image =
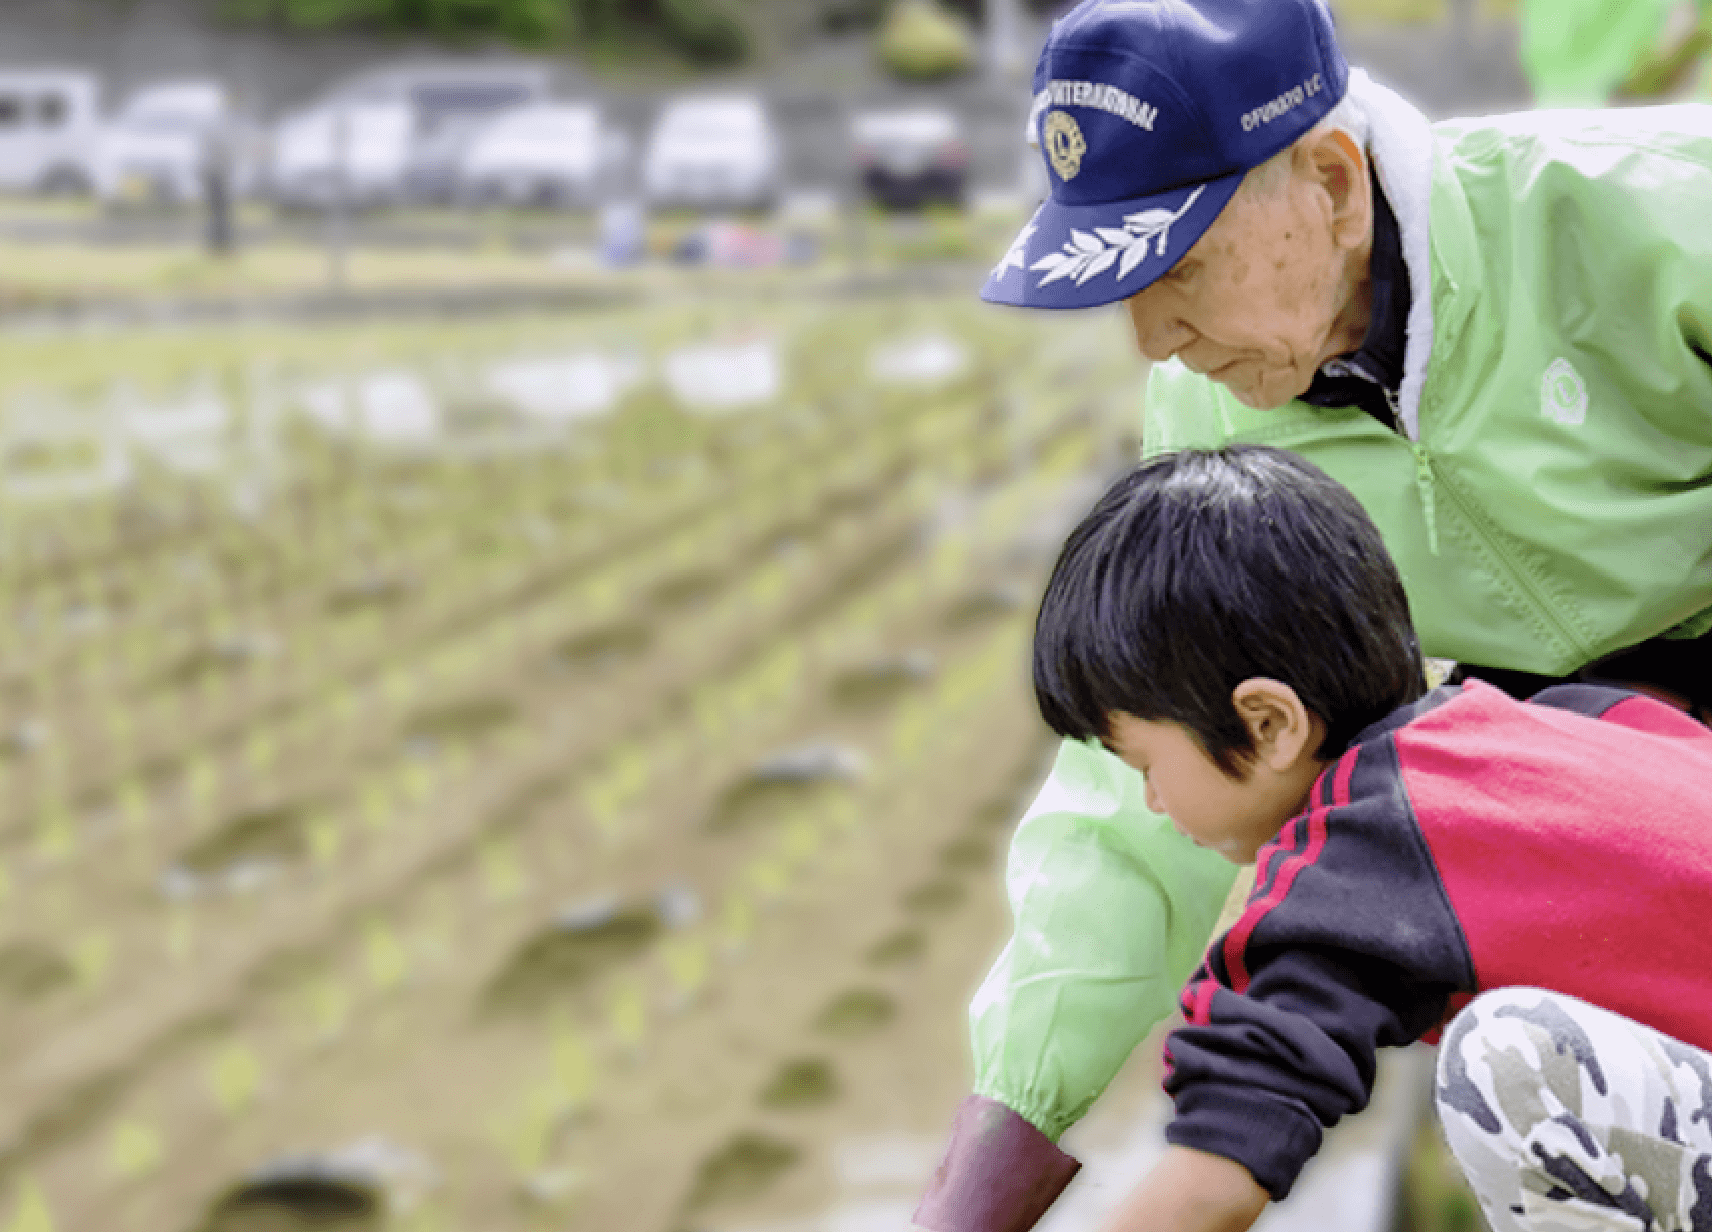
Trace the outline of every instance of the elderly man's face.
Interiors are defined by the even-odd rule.
[[[1154,362],[1177,356],[1192,369],[1226,385],[1243,404],[1259,409],[1279,406],[1305,392],[1322,362],[1360,346],[1369,316],[1368,264],[1371,247],[1371,206],[1363,167],[1345,138],[1328,139],[1327,151],[1303,151],[1286,180],[1259,192],[1245,184],[1200,239],[1167,274],[1128,301],[1139,349]]]

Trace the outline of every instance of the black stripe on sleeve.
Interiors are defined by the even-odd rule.
[[[1597,719],[1618,704],[1638,695],[1630,690],[1593,684],[1574,683],[1557,685],[1542,690],[1529,699],[1530,703],[1567,710]]]

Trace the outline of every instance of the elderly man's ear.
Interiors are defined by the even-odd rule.
[[[1340,130],[1333,130],[1301,142],[1295,147],[1294,168],[1296,175],[1323,189],[1328,201],[1332,237],[1340,248],[1353,251],[1368,243],[1371,233],[1373,203],[1366,159],[1348,134]]]

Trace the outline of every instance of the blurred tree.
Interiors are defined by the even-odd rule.
[[[384,18],[391,0],[281,0],[280,15],[286,25],[299,29],[314,30],[330,29],[337,26],[363,24]]]
[[[868,30],[877,28],[884,16],[887,6],[886,0],[824,0],[819,9],[820,24],[826,29],[833,32],[842,32],[854,30]]]
[[[936,0],[898,0],[886,18],[879,35],[878,51],[881,62],[891,74],[907,80],[936,80],[964,73],[974,66],[976,55],[974,42],[966,23]]]
[[[525,46],[538,46],[551,45],[562,41],[568,32],[568,14],[560,0],[514,0],[506,8],[499,25],[500,32],[513,42]]]
[[[694,63],[715,67],[744,61],[752,50],[750,32],[732,9],[732,0],[218,0],[216,11],[221,19],[235,24],[268,24],[291,30],[377,29],[422,32],[449,39],[496,36],[525,48],[610,49],[649,44],[663,47]]]
[[[731,64],[746,59],[750,49],[748,33],[732,14],[707,0],[654,0],[657,16],[668,41],[695,61],[707,64]]]
[[[878,28],[891,5],[890,0],[820,0],[818,7],[819,22],[824,28],[836,31]],[[972,27],[985,25],[987,0],[940,0],[943,7],[961,17]],[[1061,3],[1063,0],[1034,0],[1035,4]]]

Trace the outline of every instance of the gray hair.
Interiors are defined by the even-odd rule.
[[[1366,107],[1356,99],[1354,90],[1346,90],[1344,97],[1312,128],[1288,147],[1248,172],[1239,191],[1247,192],[1262,199],[1276,195],[1290,175],[1291,159],[1296,146],[1318,140],[1329,133],[1340,131],[1347,134],[1359,150],[1366,154],[1370,126]]]

